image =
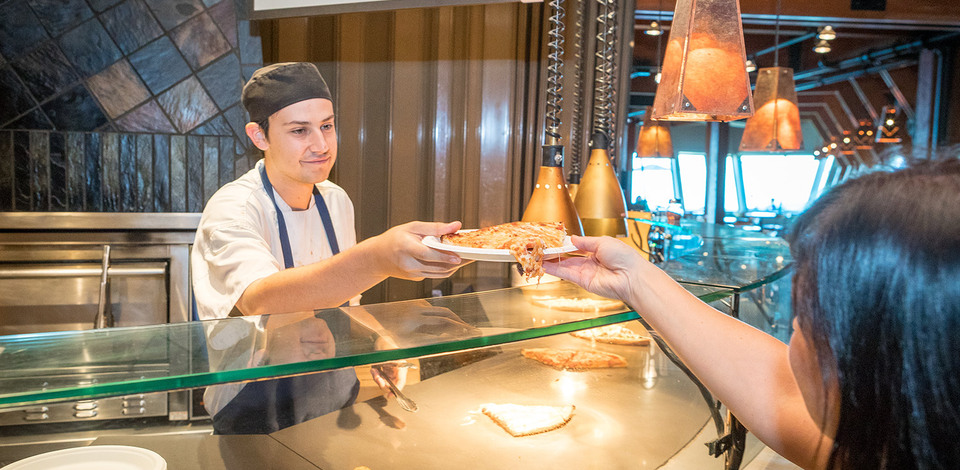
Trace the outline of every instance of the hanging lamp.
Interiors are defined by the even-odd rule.
[[[754,115],[747,119],[739,148],[740,151],[757,151],[776,152],[788,150],[799,150],[803,145],[802,133],[793,72],[793,68],[779,67],[779,34],[780,0],[777,0],[776,7],[774,61],[774,67],[759,69],[753,99],[757,107]]]
[[[609,155],[610,144],[613,139],[614,80],[617,60],[614,42],[617,35],[617,24],[615,0],[597,0],[600,6],[597,18],[597,59],[595,64],[593,130],[590,143],[590,156],[582,177],[576,194],[575,205],[583,225],[584,233],[591,236],[627,236],[626,219],[626,202]]]
[[[550,24],[548,48],[546,116],[546,143],[542,147],[542,159],[535,187],[521,220],[531,222],[562,222],[569,235],[583,235],[583,228],[563,177],[563,147],[560,143],[560,120],[562,97],[562,92],[563,20],[564,13],[559,0],[551,0],[549,4],[550,10]]]
[[[641,127],[638,136],[636,149],[637,157],[644,158],[654,158],[659,157],[674,158],[674,154],[669,122],[659,121],[654,120],[651,115],[651,108],[646,106]]]
[[[775,152],[787,150],[800,150],[803,146],[803,141],[799,111],[792,69],[785,67],[760,68],[758,72],[754,101],[758,106],[754,115],[747,119],[739,148],[740,151],[760,151]]]
[[[653,118],[659,120],[702,121],[728,121],[746,118],[753,114],[753,105],[748,74],[745,65],[746,60],[739,2],[735,0],[678,0],[664,56],[662,78],[657,90],[653,106]]]
[[[652,116],[652,107],[648,106],[644,108],[643,119],[638,136],[636,150],[637,156],[641,158],[654,157],[664,157],[673,158],[674,156],[670,126],[669,122],[655,120]],[[661,42],[659,36],[657,42],[656,62],[658,75],[662,74],[661,73],[662,66],[660,58]],[[662,11],[662,0],[658,12]]]
[[[896,106],[886,105],[877,132],[876,143],[898,143],[902,142],[901,127],[898,121],[897,111]]]

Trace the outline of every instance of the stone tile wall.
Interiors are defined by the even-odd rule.
[[[198,211],[216,188],[250,166],[243,126],[248,119],[239,102],[242,83],[262,62],[261,45],[250,21],[242,20],[246,0],[0,0],[0,211]]]
[[[51,212],[73,211],[96,212],[200,212],[206,201],[217,189],[250,169],[255,160],[247,157],[235,158],[234,137],[153,134],[0,130],[0,212],[18,211]]]

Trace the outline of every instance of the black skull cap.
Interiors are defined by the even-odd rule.
[[[255,71],[250,79],[243,87],[241,98],[242,103],[249,115],[251,122],[262,122],[278,111],[294,103],[316,98],[326,99],[332,101],[332,96],[326,83],[315,65],[307,62],[287,62],[268,65]]]

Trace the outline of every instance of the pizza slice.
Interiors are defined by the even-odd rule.
[[[649,344],[650,337],[639,334],[624,326],[619,324],[614,324],[585,330],[581,330],[570,333],[573,336],[581,339],[597,341],[603,343],[621,345],[639,346]]]
[[[521,354],[525,357],[530,358],[559,370],[583,370],[605,368],[627,367],[627,362],[625,358],[616,354],[593,350],[538,348],[526,348],[521,350]]]
[[[544,249],[562,247],[566,232],[562,222],[511,222],[504,224],[496,225],[475,230],[448,234],[441,237],[441,242],[465,247],[509,250],[520,265],[520,270],[527,280],[535,276],[539,280],[544,274],[542,267]]]
[[[572,418],[575,409],[575,405],[558,406],[503,404],[488,403],[481,406],[481,411],[514,437],[518,437],[542,433],[555,430],[567,424]]]
[[[441,242],[461,246],[477,248],[502,249],[507,249],[519,240],[524,242],[532,238],[538,238],[543,244],[544,248],[562,247],[566,232],[562,222],[511,222],[469,231],[463,231],[441,236]]]

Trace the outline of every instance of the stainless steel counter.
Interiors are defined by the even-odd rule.
[[[627,368],[603,369],[581,372],[558,371],[519,355],[520,345],[503,346],[501,354],[407,387],[404,392],[421,407],[416,414],[401,410],[395,400],[376,399],[273,433],[273,437],[320,468],[336,469],[366,466],[373,469],[402,468],[432,469],[577,468],[658,468],[692,440],[709,418],[708,410],[696,387],[654,348],[651,357],[647,347],[597,345],[597,349],[624,355],[630,363]],[[576,405],[575,415],[565,427],[546,433],[516,438],[507,433],[479,411],[482,404],[491,402],[536,405]],[[590,347],[590,343],[565,334],[522,343],[522,347]]]

